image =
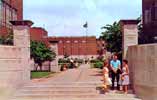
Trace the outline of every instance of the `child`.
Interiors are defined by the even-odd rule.
[[[111,84],[111,79],[110,81],[109,75],[108,62],[106,61],[104,61],[103,74],[103,82],[104,80],[103,87],[104,91],[108,92],[108,88]]]
[[[128,61],[127,60],[123,60],[123,66],[122,71],[123,71],[121,76],[123,89],[124,93],[127,94],[128,92],[129,78],[129,74]]]

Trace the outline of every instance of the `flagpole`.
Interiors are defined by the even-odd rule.
[[[88,30],[88,26],[86,29],[86,61],[87,59],[87,38]]]
[[[87,58],[87,40],[88,28],[88,23],[87,22],[82,26],[86,29],[85,32],[85,42],[86,40],[85,44],[86,42],[85,47],[85,61]]]

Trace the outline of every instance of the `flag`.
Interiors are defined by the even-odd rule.
[[[83,26],[84,28],[88,28],[88,23],[86,22]]]

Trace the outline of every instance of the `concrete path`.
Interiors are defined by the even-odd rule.
[[[140,100],[134,97],[136,97],[136,96],[132,94],[124,95],[126,94],[111,92],[106,94],[102,93],[102,91],[97,87],[100,87],[102,84],[101,80],[102,78],[101,74],[101,70],[95,69],[91,69],[89,65],[82,65],[80,68],[76,69],[70,69],[64,72],[57,74],[56,76],[45,79],[37,80],[34,81],[34,80],[27,84],[21,89],[15,93],[14,97],[11,98],[11,100]]]

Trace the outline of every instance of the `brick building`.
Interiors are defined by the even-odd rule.
[[[10,33],[8,32],[12,29],[12,25],[10,23],[11,20],[23,20],[23,0],[0,0],[0,35],[4,35],[8,33]]]
[[[67,55],[73,58],[87,58],[96,57],[97,55],[97,42],[96,37],[92,36],[90,37],[50,37],[48,38],[49,42],[54,41],[58,41],[58,52],[59,58],[61,58],[65,56],[66,55]]]
[[[149,43],[154,43],[156,42],[157,44],[157,0],[142,0],[143,9],[142,13],[143,11],[143,39],[147,41],[144,42]]]
[[[31,28],[30,29],[30,34],[31,40],[40,41],[45,41],[46,37],[47,39],[48,33],[44,28],[38,27],[33,27]]]

